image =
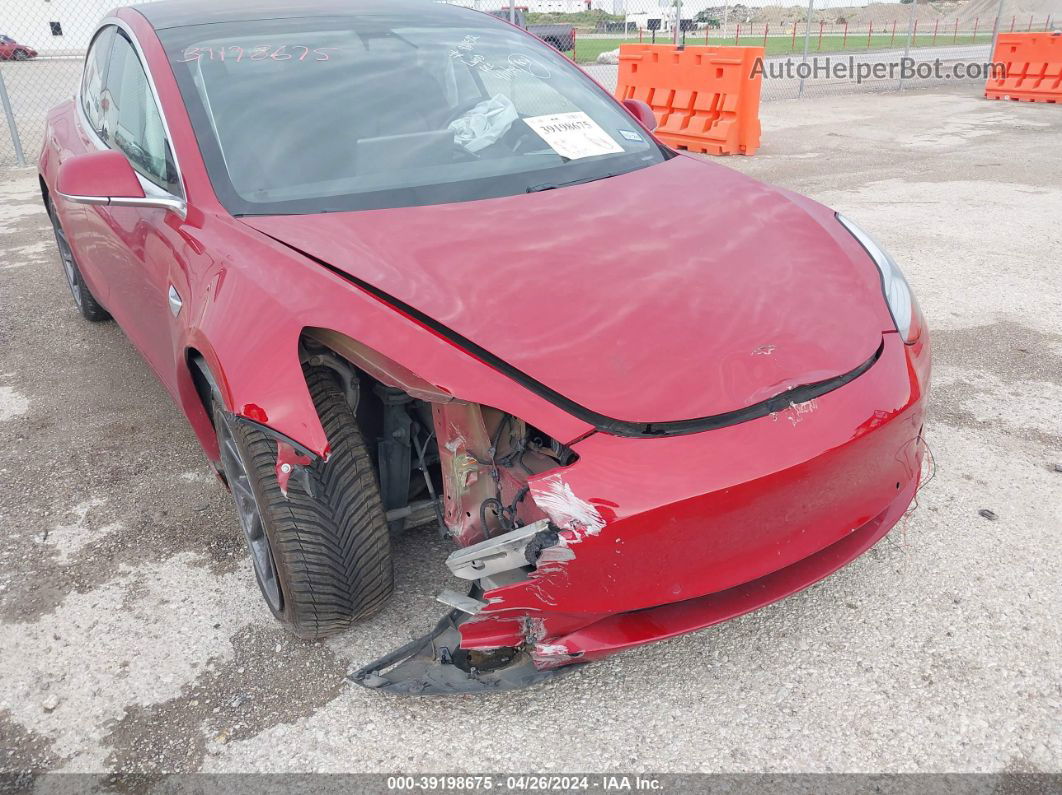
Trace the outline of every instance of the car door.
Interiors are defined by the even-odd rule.
[[[176,390],[174,359],[174,321],[180,306],[180,297],[170,298],[171,274],[186,272],[179,253],[185,245],[180,233],[183,217],[169,209],[93,205],[86,210],[97,215],[102,238],[102,256],[95,257],[97,266],[106,272],[108,309],[169,390]],[[125,30],[117,29],[112,40],[101,90],[99,140],[102,145],[125,153],[139,177],[146,193],[185,198],[165,125],[143,61]]]
[[[111,305],[108,261],[113,257],[114,238],[104,217],[83,204],[65,201],[56,196],[56,210],[78,263],[79,268],[93,295],[105,307]],[[80,89],[74,100],[77,136],[67,140],[67,146],[58,149],[57,153],[60,163],[70,157],[93,151],[104,146],[99,136],[102,129],[103,81],[116,27],[107,25],[97,30],[86,55]],[[58,144],[58,137],[52,144]]]

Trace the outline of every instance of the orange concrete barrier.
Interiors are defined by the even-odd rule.
[[[990,75],[986,83],[985,94],[987,98],[1053,103],[1062,102],[1062,36],[1045,33],[1002,33],[998,35],[992,62],[1005,64],[1006,72],[1004,78]]]
[[[676,148],[716,155],[727,154],[751,155],[757,150],[760,140],[759,108],[762,74],[753,74],[755,61],[764,55],[764,47],[720,47],[690,46],[680,51],[673,45],[658,44],[652,45],[631,43],[620,45],[619,70],[616,95],[620,100],[635,99],[644,101],[652,108],[658,123],[655,134],[666,143]]]

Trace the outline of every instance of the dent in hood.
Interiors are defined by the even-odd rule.
[[[759,183],[719,165],[678,157],[664,163],[607,180],[545,192],[465,203],[332,214],[244,218],[247,224],[333,268],[445,334],[494,365],[574,412],[633,427],[742,413],[799,386],[828,383],[871,365],[885,331],[891,327],[876,268],[826,209],[809,200]]]

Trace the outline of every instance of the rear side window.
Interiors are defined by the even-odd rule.
[[[91,128],[99,135],[102,130],[102,113],[101,102],[103,82],[107,61],[116,28],[108,26],[99,33],[94,40],[86,57],[82,82],[81,95],[82,107]]]
[[[179,187],[169,142],[147,76],[135,50],[123,33],[118,31],[113,39],[104,82],[102,108],[102,138],[107,145],[124,152],[136,170],[148,180],[172,193],[179,193]]]

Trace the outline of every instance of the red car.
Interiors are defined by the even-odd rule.
[[[38,56],[38,52],[29,46],[19,43],[14,39],[6,35],[0,34],[0,60],[13,60],[22,61],[34,58]]]
[[[301,638],[324,637],[379,609],[393,589],[391,536],[404,528],[434,523],[456,548],[429,576],[452,575],[466,585],[439,594],[450,611],[427,636],[373,662],[351,676],[362,685],[395,692],[459,692],[517,687],[549,677],[565,666],[713,625],[806,588],[869,549],[905,514],[919,483],[930,362],[928,332],[907,284],[891,258],[858,226],[815,202],[662,146],[648,105],[618,102],[565,58],[532,36],[484,13],[414,0],[265,0],[254,4],[195,0],[128,7],[102,22],[88,52],[78,95],[49,113],[39,179],[75,303],[88,320],[115,318],[183,410],[216,471],[231,490],[262,593],[272,613]]]

